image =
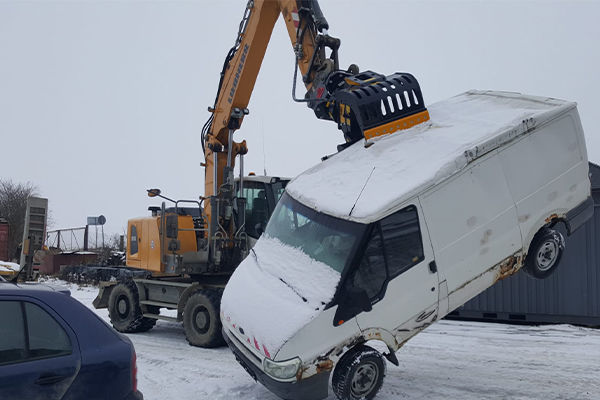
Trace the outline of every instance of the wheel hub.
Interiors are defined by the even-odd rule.
[[[119,315],[120,318],[124,318],[128,316],[129,310],[129,302],[127,298],[125,297],[120,297],[117,301],[117,311]]]
[[[553,241],[546,241],[540,248],[537,254],[537,263],[541,271],[545,271],[551,268],[555,264],[558,253],[558,248],[557,244]]]
[[[379,375],[378,368],[372,363],[366,363],[359,366],[356,371],[354,375],[351,383],[351,387],[352,393],[355,398],[360,398],[364,397],[370,393],[373,389],[376,384]]]
[[[201,333],[205,333],[208,331],[210,324],[210,316],[207,309],[203,307],[198,307],[195,311],[195,315],[194,320],[195,330]]]

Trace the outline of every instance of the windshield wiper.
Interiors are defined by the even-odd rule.
[[[268,273],[278,279],[287,286],[297,295],[305,302],[309,301],[297,291],[294,287],[289,284],[283,279],[274,275],[267,271],[267,273]],[[257,265],[260,270],[263,270],[258,259],[258,257],[254,249],[252,248],[251,250],[255,258],[256,262]]]
[[[293,287],[284,280],[285,279],[279,278],[279,280],[285,284],[287,286],[296,294],[305,302],[308,302],[308,300],[303,296]]]

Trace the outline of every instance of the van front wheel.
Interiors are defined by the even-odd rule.
[[[341,400],[354,400],[363,399],[370,400],[374,398],[382,385],[385,374],[385,363],[381,354],[373,348],[363,345],[358,345],[347,352],[340,360],[335,368],[332,379],[332,384],[333,390],[337,398]]]
[[[558,231],[550,229],[544,229],[535,236],[530,246],[528,254],[525,263],[525,271],[530,275],[539,279],[544,279],[550,276],[559,263],[565,246],[563,235]]]

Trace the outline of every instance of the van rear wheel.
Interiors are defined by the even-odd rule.
[[[332,384],[333,390],[337,398],[341,400],[354,400],[363,399],[370,400],[374,398],[382,385],[385,374],[385,364],[382,354],[367,345],[358,345],[347,352],[340,360],[335,368],[332,379]]]
[[[546,228],[540,231],[534,238],[530,246],[525,263],[525,271],[530,275],[539,279],[544,279],[551,275],[560,262],[565,245],[563,235],[559,232],[555,230]]]

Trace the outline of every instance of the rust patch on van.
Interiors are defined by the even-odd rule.
[[[382,337],[380,332],[378,331],[373,331],[375,332],[370,332],[366,335],[369,341],[370,340],[382,340]]]
[[[548,223],[552,222],[554,219],[558,219],[560,217],[555,213],[551,215],[545,219],[545,222]]]
[[[321,361],[317,363],[316,368],[317,374],[330,371],[333,369],[333,361],[329,359]]]
[[[499,265],[499,269],[498,274],[496,278],[496,281],[504,279],[514,274],[521,268],[522,264],[523,257],[520,255],[517,256],[513,255],[502,261]]]
[[[517,272],[522,266],[523,261],[525,256],[521,254],[521,250],[508,257],[475,277],[464,283],[459,287],[455,289],[448,294],[450,295],[459,291],[480,278],[484,275],[489,273],[497,269],[497,274],[495,278],[494,283],[511,275]]]

